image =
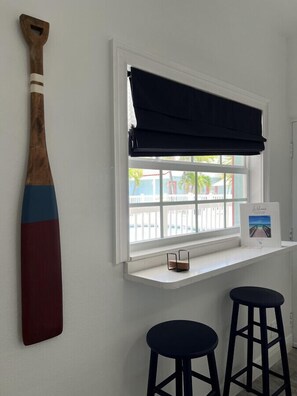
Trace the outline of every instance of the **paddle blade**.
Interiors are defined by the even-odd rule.
[[[57,336],[62,332],[63,325],[61,260],[59,226],[54,190],[53,186],[26,186],[23,204],[21,232],[21,273],[22,295],[22,321],[23,341],[25,345],[29,345]]]

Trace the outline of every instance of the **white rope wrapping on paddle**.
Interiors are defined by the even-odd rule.
[[[44,94],[43,83],[44,85],[44,76],[40,74],[36,73],[31,73],[30,76],[30,93],[35,93]]]

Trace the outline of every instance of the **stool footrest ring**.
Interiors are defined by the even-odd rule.
[[[263,393],[260,392],[252,388],[248,388],[246,384],[242,383],[242,382],[235,379],[231,379],[231,383],[232,382],[237,385],[245,389],[249,392],[255,394],[259,396],[263,396]],[[284,384],[281,386],[272,394],[272,396],[276,396],[280,394],[284,389],[285,391],[286,385]]]
[[[286,386],[284,383],[279,389],[272,394],[272,396],[276,396],[280,394],[284,389],[285,391]]]
[[[156,385],[154,389],[155,393],[160,395],[161,396],[171,396],[170,394],[163,390],[161,389],[164,387],[172,381],[177,378],[177,373],[175,372],[172,374],[157,385]],[[210,378],[203,375],[192,370],[191,372],[192,376],[209,384],[212,384],[212,382]],[[206,396],[210,396],[214,395],[215,396],[217,394],[213,391],[212,391]],[[240,375],[239,373],[238,377]]]
[[[157,390],[156,392],[157,394],[157,391],[165,392],[160,390],[176,378],[176,372],[172,374],[157,385],[156,385],[155,389]]]
[[[235,374],[231,377],[230,381],[234,381],[233,382],[239,377],[246,372],[247,372],[248,368],[249,367],[246,367],[242,369]]]
[[[268,342],[268,346],[267,344],[268,349],[275,345],[276,344],[281,340],[281,337],[278,337],[276,338],[269,343]]]
[[[207,383],[212,384],[212,383],[211,379],[201,374],[194,371],[192,371],[192,376],[194,376],[194,377],[203,381]]]
[[[236,336],[238,336],[242,337],[246,339],[250,339],[254,342],[259,343],[257,344],[262,344],[262,340],[254,337],[249,337],[248,334],[243,333],[247,330],[248,326],[246,326],[236,331]],[[267,348],[269,349],[281,340],[281,337],[277,337],[269,343],[267,344]],[[270,328],[270,330],[278,333],[276,329]]]
[[[284,380],[284,375],[278,373],[270,369],[269,370],[269,374],[270,374],[280,379]],[[260,365],[255,363],[251,364],[254,365],[252,366],[260,370],[263,370],[263,367]]]
[[[269,330],[276,333],[279,333],[278,329],[270,326],[267,326],[267,330]],[[261,326],[260,322],[254,321],[253,320],[253,324],[259,327],[261,327]]]
[[[211,391],[206,395],[209,396],[217,396],[217,392],[212,390],[213,391]]]
[[[160,389],[155,388],[154,390],[155,394],[157,394],[161,396],[173,396],[168,393]]]
[[[237,385],[247,390],[248,392],[253,393],[257,395],[263,395],[262,393],[252,388],[250,388],[245,384],[242,382],[237,380],[237,378],[244,374],[248,370],[248,366],[239,371],[231,377],[230,382],[232,382]],[[276,396],[280,394],[286,387],[286,386],[285,382],[283,385],[272,394],[272,396]],[[280,379],[284,380],[284,376],[272,370],[269,370],[269,374],[270,374]],[[258,369],[263,370],[262,366],[258,364],[252,362],[252,366]]]
[[[264,395],[260,392],[252,388],[250,388],[245,384],[240,381],[239,381],[235,379],[233,381],[231,378],[231,382],[232,382],[237,385],[246,390],[250,393],[252,393],[259,396],[263,396]]]
[[[243,329],[241,330],[236,331],[236,335],[242,337],[246,339],[250,339],[254,342],[259,343],[257,344],[261,344],[261,340],[254,337],[251,337],[251,338],[246,334],[243,333],[244,330]]]
[[[246,372],[247,372],[248,368],[249,367],[245,367],[239,371],[231,377],[231,381],[235,380],[236,379],[240,376]],[[280,379],[284,380],[284,375],[278,373],[274,371],[269,369],[269,374],[270,374]],[[264,368],[260,365],[255,363],[252,363],[252,366],[262,371],[263,369]]]

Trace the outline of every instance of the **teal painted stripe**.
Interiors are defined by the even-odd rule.
[[[30,223],[51,220],[58,219],[58,213],[55,193],[54,186],[50,185],[42,186],[30,185],[26,185],[25,187],[22,210],[22,223]]]

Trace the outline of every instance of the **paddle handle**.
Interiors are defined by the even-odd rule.
[[[49,32],[49,23],[27,15],[23,14],[20,17],[20,24],[23,35],[29,47],[30,61],[30,81],[31,111],[30,143],[29,150],[29,154],[27,170],[26,184],[43,185],[51,185],[53,182],[47,153],[45,133],[44,106],[43,81],[43,46],[47,40]]]
[[[23,14],[19,17],[20,21],[20,24],[23,35],[29,47],[30,51],[30,67],[31,73],[35,73],[43,75],[43,46],[46,42],[48,38],[49,30],[49,23],[27,15]]]

